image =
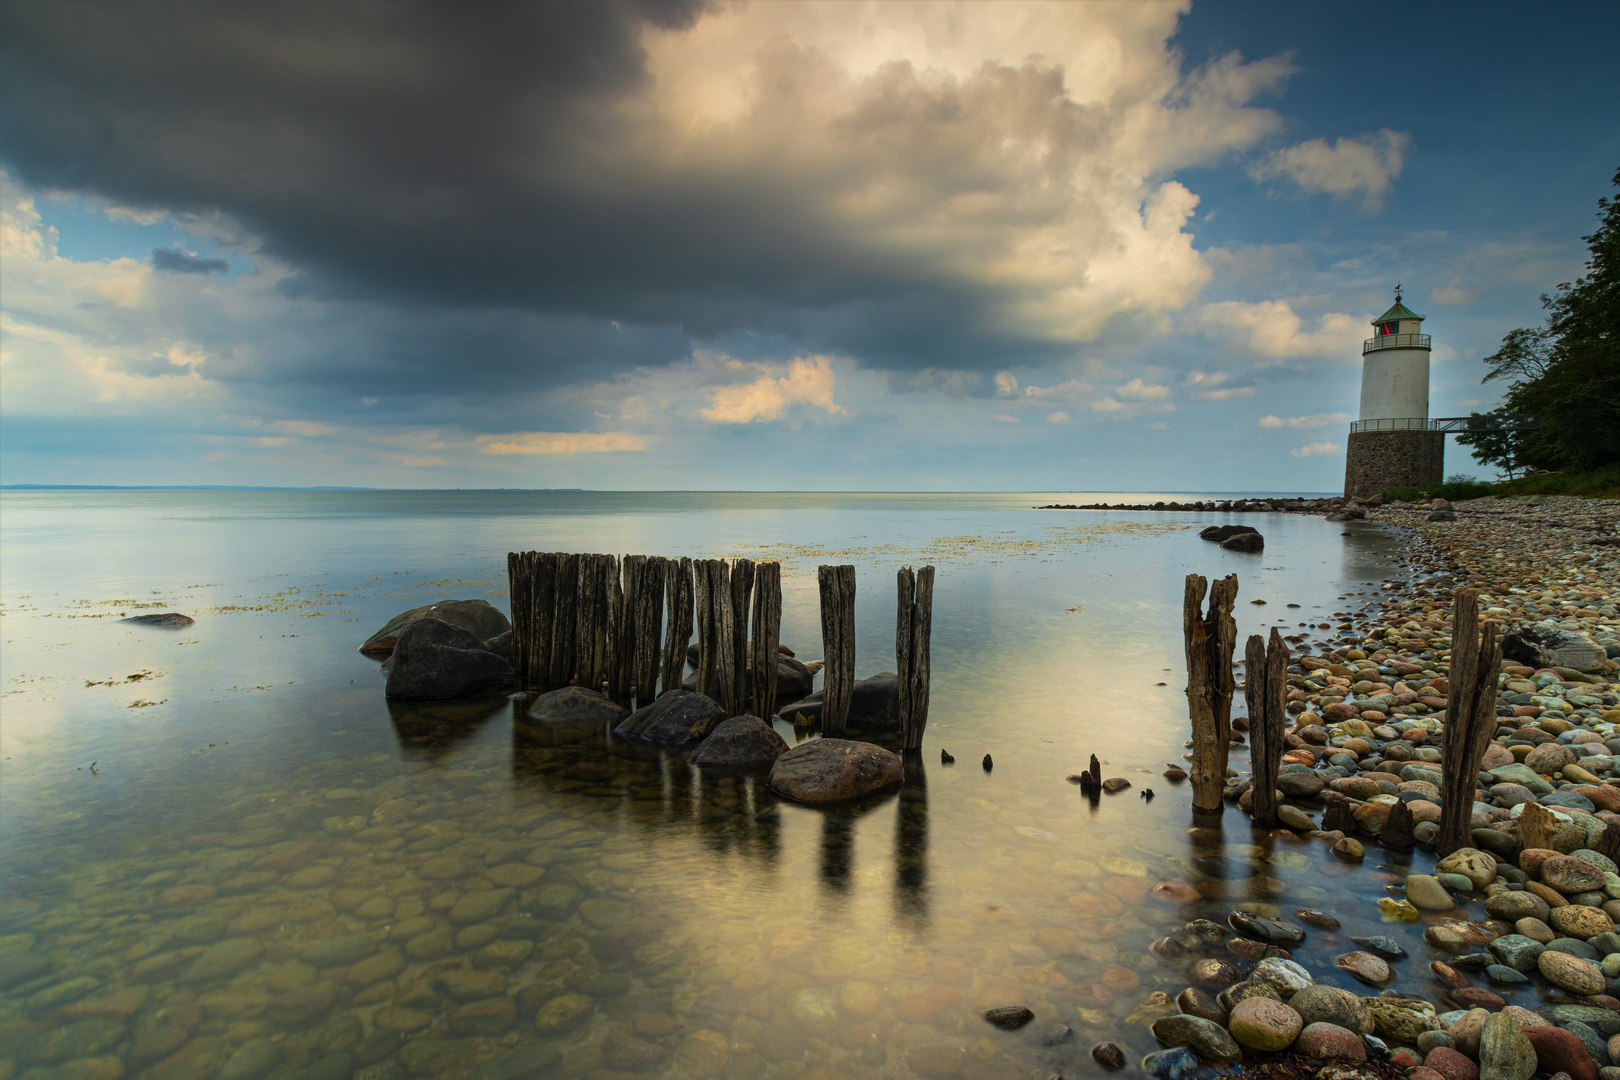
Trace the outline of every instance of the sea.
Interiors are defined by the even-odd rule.
[[[1194,822],[1188,787],[1162,775],[1189,755],[1181,622],[1185,575],[1238,575],[1238,640],[1277,628],[1317,647],[1415,570],[1389,527],[1302,514],[1039,510],[1048,503],[1146,503],[1244,493],[1058,492],[988,494],[671,492],[5,490],[0,504],[0,1076],[55,1080],[295,1080],[650,1076],[1035,1078],[1091,1071],[1090,1047],[1110,1040],[1133,1062],[1156,1047],[1147,1026],[1187,984],[1186,964],[1161,942],[1192,919],[1324,909],[1343,921],[1295,955],[1320,981],[1357,988],[1331,961],[1352,935],[1409,932],[1380,922],[1376,901],[1406,870],[1385,853],[1349,867],[1316,842],[1253,830],[1239,811]],[[356,647],[399,611],[445,599],[483,599],[507,611],[506,553],[525,549],[780,561],[783,641],[805,662],[822,657],[816,566],[856,566],[857,676],[894,669],[896,571],[934,565],[931,704],[924,744],[900,788],[854,803],[815,808],[778,799],[759,773],[707,775],[674,751],[598,730],[535,741],[513,725],[534,695],[508,691],[431,704],[388,701],[381,668]],[[1198,538],[1200,528],[1232,521],[1261,529],[1263,553],[1231,553]],[[1128,789],[1090,799],[1072,781],[1094,754]],[[985,1022],[984,1011],[1023,1005],[1035,1019],[1013,1031]],[[178,631],[124,621],[173,610],[196,620]],[[1201,898],[1188,904],[1153,888],[1164,880],[1196,883]],[[777,720],[789,746],[817,734]]]

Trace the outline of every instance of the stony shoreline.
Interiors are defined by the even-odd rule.
[[[1447,699],[1454,587],[1465,584],[1481,590],[1482,616],[1510,628],[1539,623],[1565,634],[1583,668],[1505,660],[1498,684],[1498,730],[1484,762],[1472,820],[1473,844],[1435,863],[1432,872],[1393,876],[1379,906],[1387,923],[1420,923],[1432,955],[1430,988],[1419,994],[1397,994],[1390,962],[1407,955],[1392,939],[1362,937],[1334,965],[1371,988],[1365,996],[1316,983],[1288,954],[1308,933],[1294,922],[1237,911],[1225,926],[1197,919],[1154,946],[1161,958],[1187,957],[1190,985],[1152,1026],[1164,1049],[1143,1060],[1148,1074],[1175,1080],[1203,1061],[1264,1061],[1285,1050],[1303,1067],[1346,1059],[1405,1067],[1412,1080],[1526,1080],[1538,1073],[1580,1080],[1620,1080],[1620,867],[1620,614],[1620,502],[1532,497],[1386,505],[1329,500],[1154,505],[1151,509],[1327,512],[1336,520],[1365,518],[1407,531],[1414,579],[1384,583],[1389,595],[1375,611],[1344,612],[1312,629],[1337,632],[1316,657],[1297,650],[1289,670],[1287,749],[1279,777],[1283,823],[1352,866],[1375,855],[1386,838],[1393,853],[1417,844],[1413,870],[1427,864],[1440,818],[1440,739]],[[1247,810],[1250,780],[1230,769],[1226,797]],[[1338,927],[1333,915],[1301,909],[1293,917],[1318,930]],[[1508,1004],[1515,991],[1536,994],[1539,1008]],[[1167,881],[1158,890],[1196,897],[1195,887]],[[1406,807],[1390,837],[1380,837],[1397,803]],[[1527,660],[1534,641],[1510,649]]]

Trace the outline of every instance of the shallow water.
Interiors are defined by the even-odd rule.
[[[1195,532],[1230,515],[1031,511],[1037,503],[1090,501],[1086,493],[967,496],[306,492],[8,492],[1,496],[0,833],[0,1074],[102,1080],[140,1072],[157,1080],[514,1075],[1033,1077],[1092,1070],[1086,1049],[1110,1038],[1138,1057],[1154,1044],[1136,1008],[1150,992],[1187,986],[1183,965],[1155,959],[1147,945],[1189,918],[1317,906],[1340,914],[1344,930],[1315,933],[1297,956],[1323,983],[1357,985],[1330,963],[1352,934],[1400,932],[1377,921],[1378,854],[1350,873],[1318,844],[1254,833],[1234,810],[1219,828],[1190,828],[1189,792],[1158,775],[1183,757],[1186,728],[1180,632],[1183,575],[1239,573],[1239,637],[1354,609],[1400,570],[1397,540],[1379,526],[1286,515],[1244,515],[1268,537],[1264,555],[1223,552]],[[857,565],[858,674],[893,668],[893,572],[903,564],[935,563],[932,708],[925,747],[900,792],[828,811],[780,802],[757,776],[700,776],[684,759],[593,730],[561,734],[546,745],[515,736],[509,697],[405,707],[385,701],[378,666],[353,650],[396,611],[453,595],[505,603],[504,554],[515,548],[781,559],[784,639],[804,660],[820,657],[814,566],[827,561]],[[1094,753],[1133,788],[1093,803],[1064,780]],[[1225,882],[1186,907],[1145,898],[1163,877]],[[172,609],[198,619],[178,633],[119,623],[120,616]],[[990,1027],[979,1010],[1025,1004],[1038,1019],[1016,1033]],[[1400,964],[1396,989],[1424,990],[1416,959]]]

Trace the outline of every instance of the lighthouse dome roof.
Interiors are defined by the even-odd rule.
[[[1373,320],[1371,324],[1375,325],[1401,319],[1412,319],[1423,320],[1427,316],[1420,315],[1407,308],[1398,298],[1393,306],[1384,313]]]

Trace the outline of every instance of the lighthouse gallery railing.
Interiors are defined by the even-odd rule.
[[[1390,334],[1364,340],[1363,354],[1380,349],[1399,348],[1420,348],[1427,349],[1431,347],[1431,336],[1426,334]]]

